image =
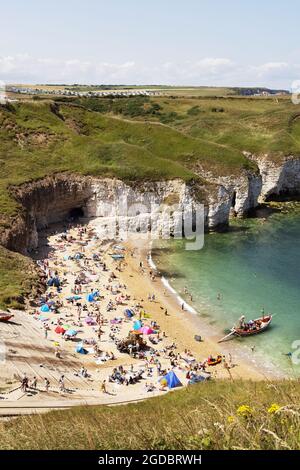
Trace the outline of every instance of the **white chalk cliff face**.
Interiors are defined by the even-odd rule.
[[[300,158],[288,157],[280,163],[275,163],[266,156],[258,157],[247,154],[248,158],[255,160],[259,170],[255,173],[245,171],[238,176],[220,177],[216,178],[211,174],[201,174],[210,184],[203,185],[199,183],[186,183],[178,179],[166,181],[138,182],[127,184],[119,179],[86,177],[70,174],[63,174],[47,177],[38,181],[27,183],[19,187],[12,188],[12,194],[23,208],[19,216],[13,221],[12,226],[0,233],[0,243],[10,249],[26,253],[38,246],[38,231],[52,223],[65,221],[78,211],[87,218],[93,218],[97,220],[96,226],[100,236],[114,239],[116,234],[121,238],[122,232],[144,233],[150,230],[155,231],[161,236],[171,234],[179,237],[182,232],[182,219],[184,214],[188,220],[188,229],[196,219],[196,215],[200,210],[199,203],[203,203],[202,220],[196,223],[203,223],[206,229],[214,230],[228,226],[231,215],[243,217],[261,201],[280,195],[289,195],[300,194]]]
[[[293,156],[286,157],[282,161],[277,163],[270,159],[268,155],[260,156],[251,155],[251,157],[257,164],[259,168],[262,180],[262,186],[260,194],[259,201],[265,201],[275,196],[285,195],[289,196],[298,195],[300,194],[300,158]]]
[[[246,172],[238,176],[221,177],[215,178],[210,174],[206,174],[205,177],[209,181],[215,184],[217,188],[217,194],[214,192],[210,192],[208,208],[208,227],[212,229],[216,227],[228,224],[231,213],[239,217],[243,217],[247,215],[249,211],[258,205],[258,199],[260,195],[262,186],[262,180],[261,175]]]

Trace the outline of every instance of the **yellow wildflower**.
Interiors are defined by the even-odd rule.
[[[242,417],[247,418],[253,415],[253,410],[250,406],[246,405],[241,405],[237,410],[237,414]]]
[[[235,420],[234,416],[231,415],[227,417],[227,422],[230,424],[232,424]]]
[[[274,403],[268,408],[268,413],[270,414],[274,414],[279,410],[280,410],[281,407],[278,404]]]

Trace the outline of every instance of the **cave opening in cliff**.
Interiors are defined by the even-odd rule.
[[[69,212],[68,218],[74,221],[75,221],[83,217],[84,217],[84,211],[82,207],[74,207],[76,208],[72,208]]]

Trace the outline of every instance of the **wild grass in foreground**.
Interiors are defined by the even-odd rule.
[[[57,411],[46,414],[20,418],[0,424],[0,449],[7,449],[179,449],[300,449],[300,385],[297,381],[275,382],[237,382],[219,381],[198,385],[160,397],[151,399],[141,403],[112,407],[83,407],[65,411]]]

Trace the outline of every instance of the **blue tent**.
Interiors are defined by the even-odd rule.
[[[133,328],[134,330],[138,330],[143,326],[141,321],[138,320],[134,322]]]
[[[77,331],[77,330],[70,328],[72,329],[67,330],[65,333],[66,337],[67,336],[73,337],[76,336],[78,332]]]
[[[171,371],[163,377],[167,382],[169,388],[173,388],[177,387],[182,386],[182,384],[178,378],[174,371]]]
[[[45,313],[46,312],[50,312],[50,309],[48,305],[46,304],[44,304],[40,309],[40,311]]]
[[[89,302],[95,302],[95,298],[99,296],[99,291],[97,291],[89,293],[86,297],[86,300]]]
[[[86,300],[89,302],[93,302],[95,301],[95,297],[93,293],[91,293],[87,295]]]
[[[127,309],[126,309],[124,313],[128,318],[132,318],[134,315],[135,314],[131,311],[133,310]]]
[[[84,348],[81,342],[80,344],[76,346],[75,350],[77,353],[84,354],[88,354],[88,351],[85,349]]]

